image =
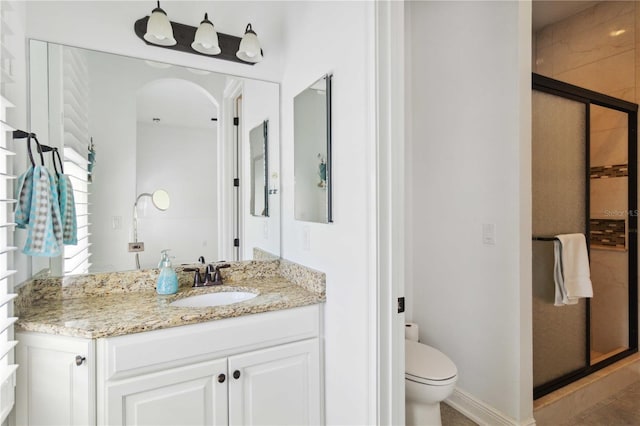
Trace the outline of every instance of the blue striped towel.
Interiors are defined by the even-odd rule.
[[[27,237],[23,251],[26,255],[46,257],[55,257],[61,254],[63,245],[61,219],[56,182],[44,166],[35,166],[32,174],[31,197],[28,221],[25,225],[27,230]],[[26,176],[20,192],[22,197],[23,188],[28,181]],[[30,190],[26,189],[25,194]]]
[[[33,186],[33,165],[27,171],[20,175],[17,182],[15,198],[18,200],[14,212],[14,220],[16,223],[18,228],[25,229],[29,222],[29,216],[31,208],[31,202]]]
[[[72,184],[70,178],[64,174],[58,174],[58,192],[60,204],[60,209],[63,231],[63,244],[76,245],[77,243],[77,225],[75,204]]]

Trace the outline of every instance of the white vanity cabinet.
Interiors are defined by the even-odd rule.
[[[318,359],[318,339],[311,339],[222,359],[166,370],[108,384],[106,388],[108,396],[105,424],[114,425],[259,425],[292,425],[319,424]]]
[[[19,366],[17,373],[16,404],[16,425],[59,425],[82,426],[96,423],[95,375],[95,344],[94,340],[45,334],[16,332],[15,336],[19,343],[16,348],[16,361]]]
[[[228,412],[226,374],[226,359],[200,363],[136,377],[108,385],[108,399],[106,408],[107,425],[227,425]]]
[[[304,307],[251,315],[159,330],[84,341],[87,346],[95,345],[95,355],[90,352],[82,366],[88,375],[95,377],[93,392],[89,389],[79,397],[94,415],[77,424],[119,425],[244,425],[267,424],[290,425],[319,424],[323,422],[319,338],[320,308],[318,304]],[[42,405],[53,411],[67,411],[67,395],[56,395],[57,387],[65,386],[59,376],[36,379],[35,375],[48,376],[47,362],[50,355],[41,355],[42,360],[34,363],[31,358],[19,355],[32,351],[31,346],[54,346],[54,341],[61,337],[30,333],[19,333],[18,359],[26,379],[24,383],[19,382],[17,424],[55,424],[42,417],[20,416],[21,412],[36,412]],[[61,417],[48,417],[61,419],[57,424],[76,424]],[[76,368],[74,351],[68,369]],[[41,382],[49,383],[48,387],[34,388]],[[96,363],[88,362],[90,356]]]

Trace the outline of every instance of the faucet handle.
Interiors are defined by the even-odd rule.
[[[223,264],[219,265],[216,265],[215,268],[213,278],[214,283],[221,284],[222,284],[222,277],[220,271],[220,269],[224,268],[228,268],[232,265],[228,264]]]
[[[182,271],[189,272],[195,272],[194,276],[193,287],[199,287],[203,285],[202,279],[201,277],[199,268],[186,268]]]

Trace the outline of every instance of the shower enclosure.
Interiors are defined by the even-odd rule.
[[[532,205],[533,301],[533,366],[534,398],[538,398],[638,351],[637,255],[637,105],[533,73]],[[581,232],[586,236],[594,295],[592,299],[581,299],[577,305],[554,306],[553,253],[553,235]]]

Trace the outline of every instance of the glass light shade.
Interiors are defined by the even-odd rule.
[[[246,62],[256,63],[261,61],[263,58],[259,42],[256,33],[252,29],[250,24],[248,24],[244,35],[240,43],[239,49],[236,55],[238,58]]]
[[[159,6],[152,11],[152,13],[147,23],[147,31],[144,36],[144,39],[150,43],[163,46],[172,46],[177,43],[173,35],[173,30],[170,22],[165,12]]]
[[[208,19],[207,13],[205,14],[205,19],[200,24],[195,34],[194,40],[191,46],[195,51],[208,55],[216,55],[222,52],[219,46],[217,31],[215,31],[214,26]]]

